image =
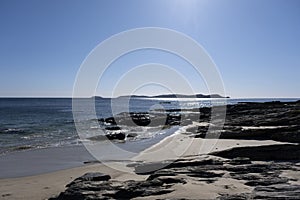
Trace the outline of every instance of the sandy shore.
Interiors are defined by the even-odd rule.
[[[255,146],[267,145],[278,144],[286,144],[282,142],[278,142],[271,140],[245,140],[223,139],[207,139],[195,138],[185,134],[186,129],[193,127],[197,127],[200,123],[193,123],[193,124],[183,127],[174,134],[170,136],[163,139],[163,140],[149,148],[143,151],[137,156],[131,160],[137,161],[141,161],[152,162],[177,159],[181,157],[193,156],[198,155],[207,154],[212,152],[219,151],[236,147]]]
[[[91,164],[80,167],[70,169],[62,170],[55,172],[32,176],[18,178],[0,179],[0,186],[1,184],[0,195],[0,199],[31,199],[35,200],[46,199],[57,195],[64,190],[66,185],[76,178],[87,172],[99,172],[110,175],[112,179],[121,180],[143,180],[148,176],[133,174],[133,168],[127,167],[128,162],[109,162],[109,167],[102,164]],[[179,131],[140,153],[140,154],[132,159],[132,161],[160,161],[179,158],[178,156],[186,157],[201,154],[205,154],[211,151],[217,151],[238,146],[255,146],[275,144],[279,144],[281,142],[267,141],[243,140],[207,140],[199,138],[193,138],[183,134]],[[202,185],[201,187],[192,183],[188,183],[180,188],[176,192],[181,197],[188,186],[191,191],[195,190],[195,194],[199,194],[199,188],[202,188],[204,194],[209,198],[213,198],[214,191],[221,189],[217,186],[214,187]],[[242,186],[237,190],[247,190],[247,187]],[[226,181],[222,179],[215,184],[222,184],[222,181]],[[113,168],[124,169],[122,172]],[[230,183],[236,186],[240,183]],[[171,197],[176,194],[170,193]],[[237,189],[236,187],[232,192]]]
[[[35,200],[46,199],[50,197],[54,196],[58,194],[65,189],[65,185],[69,183],[76,178],[88,172],[99,172],[111,175],[113,179],[124,179],[128,175],[123,172],[118,171],[108,167],[102,164],[95,164],[93,165],[88,165],[81,167],[74,168],[65,170],[61,170],[56,172],[27,177],[4,179],[0,179],[1,191],[0,199],[31,199]],[[144,177],[131,174],[130,173],[130,178],[136,179]],[[120,163],[115,163],[116,166]]]

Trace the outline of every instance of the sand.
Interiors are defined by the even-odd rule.
[[[209,139],[195,138],[188,135],[184,134],[188,128],[199,125],[199,123],[193,123],[193,124],[183,127],[174,134],[170,136],[165,138],[158,143],[143,151],[138,155],[131,160],[140,161],[153,162],[167,160],[178,159],[179,157],[183,157],[192,156],[211,153],[211,152],[220,151],[236,147],[255,146],[267,145],[278,144],[287,144],[287,143],[272,141],[274,140],[245,140],[223,139]]]
[[[46,199],[55,196],[64,190],[66,185],[76,178],[88,172],[99,172],[111,175],[112,179],[124,180],[129,179],[139,180],[145,178],[145,176],[139,176],[132,173],[128,174],[121,171],[115,170],[102,164],[93,164],[75,168],[49,173],[33,176],[17,178],[4,179],[0,179],[1,190],[0,199],[28,199],[37,200]],[[117,165],[123,165],[125,164],[119,163],[110,163]]]

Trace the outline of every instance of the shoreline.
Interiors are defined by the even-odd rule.
[[[169,132],[152,138],[131,142],[131,146],[121,147],[130,152],[135,152],[132,154],[111,154],[110,145],[104,144],[103,142],[103,152],[107,152],[100,161],[107,162],[128,162],[152,162],[164,160],[174,160],[181,156],[186,156],[207,154],[211,151],[219,151],[235,147],[267,145],[272,144],[289,144],[287,143],[282,143],[270,140],[268,141],[251,140],[207,139],[192,138],[184,133],[186,129],[194,127],[198,125],[198,123],[181,127],[177,130],[173,128],[168,131]],[[80,167],[84,167],[86,164],[99,163],[99,161],[91,155],[84,145],[78,145],[74,146],[70,146],[54,147],[12,152],[0,156],[0,179],[19,178],[40,175],[48,173]],[[124,145],[121,143],[108,143],[115,145]],[[215,145],[215,147],[210,148],[211,145]],[[207,147],[205,149],[205,145],[210,145]]]
[[[95,172],[99,172],[109,174],[114,178],[117,178],[126,175],[118,171],[110,168],[102,164],[91,164],[89,165],[81,166],[49,173],[42,174],[33,176],[22,177],[16,178],[0,179],[1,190],[0,197],[2,199],[28,199],[37,200],[46,199],[57,196],[61,191],[65,190],[65,186],[78,177],[83,175],[83,174],[91,171]],[[134,177],[131,175],[132,179]]]
[[[85,163],[98,163],[97,159],[93,157],[83,144],[80,145],[70,146],[53,147],[37,149],[33,149],[22,151],[10,152],[0,156],[0,179],[25,177],[48,173],[68,169],[85,166]],[[128,144],[120,143],[100,142],[101,146],[97,146],[103,151],[101,161],[118,161],[123,162],[128,160],[131,155],[112,153],[115,146],[125,150],[129,152],[133,152],[132,155],[135,156],[144,150],[158,143],[163,139],[175,133],[178,127],[173,127],[165,131],[165,134],[160,134],[154,137],[135,141],[129,141]]]
[[[188,137],[182,133],[178,133],[167,137],[160,142],[148,148],[137,156],[133,158],[131,162],[108,162],[104,164],[100,163],[86,164],[80,166],[48,173],[43,173],[38,175],[14,178],[10,178],[0,179],[1,191],[0,195],[4,199],[29,199],[36,200],[45,199],[57,196],[61,192],[65,190],[65,186],[71,182],[76,178],[88,172],[99,172],[110,175],[113,180],[123,181],[130,180],[145,180],[149,175],[138,175],[133,172],[134,168],[130,167],[127,167],[127,164],[139,162],[156,162],[174,159],[174,151],[170,151],[173,147],[178,146],[178,141],[183,142],[190,142],[194,140],[190,150],[185,152],[185,154],[181,157],[187,157],[200,155],[196,152],[191,151],[204,140],[200,138],[194,138]],[[269,141],[229,140],[231,141],[223,140],[217,144],[218,148],[229,149],[233,147],[252,146],[260,146],[274,144],[286,144],[281,142]],[[161,152],[156,152],[156,159],[150,159],[154,157],[152,153],[162,146],[166,146],[166,144],[170,144],[164,149],[165,153],[161,155]],[[111,166],[120,169],[124,168],[127,172],[115,170]],[[226,142],[223,145],[222,142]],[[239,145],[235,144],[239,143]]]
[[[113,162],[112,155],[108,154],[111,161],[104,163],[97,163],[81,154],[77,154],[71,147],[67,153],[63,147],[58,152],[50,154],[56,159],[61,156],[61,162],[71,163],[65,159],[62,152],[69,156],[69,152],[78,159],[74,161],[74,157],[68,157],[75,163],[83,164],[84,160],[91,163],[83,166],[49,173],[43,173],[39,175],[16,178],[0,179],[1,190],[0,197],[4,199],[31,199],[35,200],[49,198],[59,195],[78,195],[74,191],[80,190],[79,194],[85,196],[87,191],[96,196],[98,190],[84,189],[86,186],[100,188],[105,186],[111,189],[102,189],[99,195],[108,195],[114,191],[112,198],[119,197],[117,191],[124,195],[133,195],[133,198],[141,199],[170,198],[198,198],[196,194],[203,193],[201,198],[214,199],[220,195],[235,195],[242,192],[242,195],[250,195],[260,189],[259,184],[263,187],[267,184],[271,186],[281,183],[281,187],[293,187],[296,193],[284,194],[294,196],[300,189],[300,162],[298,153],[299,149],[299,135],[295,134],[300,129],[297,125],[299,117],[299,102],[287,104],[273,102],[266,104],[243,104],[230,107],[231,111],[240,111],[238,112],[229,112],[227,117],[229,121],[222,132],[219,139],[212,137],[205,138],[207,123],[194,122],[181,128],[174,133],[149,146],[134,156],[130,160],[126,159]],[[109,175],[112,179],[108,181],[90,181],[74,182],[74,179],[83,175],[88,172],[99,172]],[[130,190],[146,191],[143,185],[151,185],[150,193],[140,196],[130,192],[122,193],[124,187]],[[33,171],[37,164],[32,167],[30,152],[21,159],[14,158],[20,162],[27,161],[29,169]],[[0,166],[3,173],[7,173],[6,169],[11,170],[11,173],[16,173],[14,166],[10,168],[11,163],[7,162],[7,166]],[[49,156],[47,168],[50,164],[57,166]],[[269,195],[258,191],[255,195]],[[290,162],[286,156],[290,156],[294,162]],[[246,156],[254,152],[251,159]],[[275,190],[274,196],[281,190]],[[294,156],[288,153],[294,152]],[[261,159],[255,158],[255,154]],[[273,159],[280,162],[272,162]],[[42,157],[36,156],[37,160]],[[281,158],[286,159],[283,163]],[[161,185],[156,185],[158,181]],[[276,154],[275,158],[272,153]],[[121,171],[115,169],[123,169]]]
[[[141,152],[136,156],[132,158],[133,161],[140,162],[157,162],[167,160],[173,160],[180,159],[180,157],[184,157],[202,155],[207,155],[214,152],[221,151],[237,147],[260,146],[268,145],[281,144],[290,144],[286,142],[279,142],[271,140],[251,140],[219,139],[212,139],[194,138],[189,135],[185,134],[186,129],[196,127],[200,123],[193,123],[195,124],[185,126],[173,134],[165,138],[159,142]]]

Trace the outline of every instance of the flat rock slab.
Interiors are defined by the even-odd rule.
[[[226,158],[230,158],[230,159],[238,157],[247,157],[251,159],[251,160],[262,161],[270,160],[279,161],[283,161],[300,160],[300,145],[288,144],[281,144],[277,145],[256,146],[252,147],[238,147],[227,150],[212,153],[212,155],[218,156]]]
[[[93,172],[95,173],[87,173],[80,177],[75,179],[74,181],[107,181],[111,179],[111,176],[109,175],[104,174],[97,172]]]

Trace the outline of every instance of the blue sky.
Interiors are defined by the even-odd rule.
[[[0,96],[72,96],[73,85],[78,69],[85,58],[94,47],[107,38],[122,31],[134,28],[147,27],[162,27],[176,30],[190,36],[202,45],[215,62],[221,74],[227,95],[233,97],[300,97],[300,1],[296,0],[199,0],[140,0],[132,1],[100,0],[96,1],[60,0],[46,1],[34,0],[0,0]],[[114,84],[109,77],[116,77],[122,67],[131,64],[130,57],[119,61],[119,65],[115,65],[100,85],[98,91],[99,95],[108,95],[111,88],[106,85]],[[144,52],[148,56],[144,62],[154,61],[175,63],[176,57],[173,61],[169,55],[157,57],[158,53]],[[182,70],[195,86],[199,82],[198,93],[207,93],[202,80],[196,80],[192,73],[187,70]],[[138,57],[139,63],[143,63],[143,56],[141,52]]]

